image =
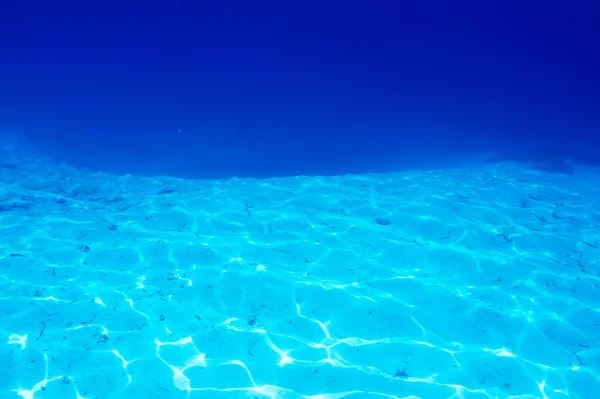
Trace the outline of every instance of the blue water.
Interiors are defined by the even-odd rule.
[[[600,390],[600,98],[597,6],[590,2],[363,2],[288,2],[235,0],[228,2],[43,3],[8,1],[0,3],[0,399],[224,398],[351,399],[469,399],[596,399]]]

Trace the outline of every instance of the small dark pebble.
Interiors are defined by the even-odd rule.
[[[382,225],[386,226],[390,224],[390,221],[388,219],[382,218],[378,218],[374,221],[380,225]]]
[[[81,244],[76,248],[79,250],[86,253],[90,251],[91,249],[90,247],[86,245]]]
[[[101,334],[98,339],[97,342],[98,343],[105,343],[110,339],[107,334]]]
[[[408,376],[408,375],[405,370],[397,370],[394,377],[399,378],[407,378]]]

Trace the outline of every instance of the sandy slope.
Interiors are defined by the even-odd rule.
[[[590,398],[600,390],[600,173],[591,169],[567,176],[524,170],[514,164],[488,165],[476,168],[378,175],[260,180],[197,181],[88,174],[4,146],[0,174],[0,398],[342,398]]]

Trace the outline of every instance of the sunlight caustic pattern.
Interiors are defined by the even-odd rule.
[[[589,170],[570,176],[549,175],[506,164],[441,171],[413,171],[397,174],[263,180],[198,181],[89,174],[4,147],[0,173],[0,398],[284,398],[288,399],[439,398],[593,398],[600,390],[600,181],[598,171]]]

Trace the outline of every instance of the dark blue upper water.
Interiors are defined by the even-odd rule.
[[[580,163],[597,163],[600,93],[596,18],[598,7],[589,2],[446,2],[348,1],[296,2],[264,1],[190,2],[72,2],[48,3],[5,0],[0,7],[0,130],[25,135],[57,159],[81,168],[142,175],[166,174],[183,177],[284,176],[303,174],[336,174],[395,170],[413,166],[444,165],[459,160],[513,159],[533,162],[545,169],[565,170],[566,157]]]

